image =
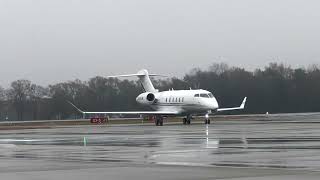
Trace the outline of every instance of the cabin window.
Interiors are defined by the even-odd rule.
[[[178,102],[178,98],[176,98],[176,102]]]
[[[200,94],[200,97],[207,98],[209,98],[209,95],[207,94]]]
[[[184,102],[184,96],[182,99],[182,102]]]
[[[199,97],[199,94],[195,94],[194,97]]]
[[[181,102],[181,98],[180,99],[179,97],[178,102]]]
[[[166,97],[166,101],[167,103],[167,99]]]

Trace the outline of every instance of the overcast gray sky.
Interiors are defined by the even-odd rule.
[[[155,73],[165,74],[171,76],[180,76],[197,66],[204,68],[214,62],[225,62],[234,65],[252,69],[258,67],[263,67],[271,61],[279,61],[295,66],[303,66],[314,63],[320,63],[320,0],[156,0],[26,0],[0,0],[0,85],[7,86],[11,81],[22,78],[31,80],[36,83],[43,85],[79,78],[84,80],[97,75],[101,76],[135,72],[142,68],[146,68]]]

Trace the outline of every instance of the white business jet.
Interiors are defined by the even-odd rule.
[[[210,124],[210,115],[219,112],[226,111],[239,110],[244,109],[247,97],[245,97],[242,103],[239,107],[227,108],[219,108],[218,102],[211,92],[204,90],[200,89],[196,90],[173,90],[159,92],[159,90],[155,89],[150,79],[150,76],[161,76],[154,74],[149,74],[147,70],[140,70],[137,74],[133,74],[114,76],[109,76],[109,78],[128,77],[136,76],[138,77],[145,92],[139,95],[136,99],[137,103],[147,106],[151,107],[154,111],[135,111],[113,112],[87,112],[80,109],[71,103],[70,104],[76,108],[80,112],[85,116],[87,114],[103,114],[107,115],[114,114],[129,114],[146,115],[150,116],[155,117],[155,123],[158,127],[163,125],[163,117],[172,116],[186,116],[183,119],[183,124],[190,124],[192,119],[192,115],[205,115],[205,124]]]

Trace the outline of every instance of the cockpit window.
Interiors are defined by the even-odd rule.
[[[207,94],[200,94],[200,97],[209,98],[209,95]]]
[[[212,93],[210,93],[208,94],[210,98],[213,98],[214,97]]]
[[[199,94],[195,94],[194,97],[199,97]]]

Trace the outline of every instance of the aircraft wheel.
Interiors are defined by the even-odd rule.
[[[161,119],[159,123],[159,126],[163,126],[163,119]]]
[[[163,126],[163,117],[157,117],[156,120],[156,126]]]
[[[189,114],[186,118],[186,124],[190,125],[191,124],[192,116],[190,115]]]
[[[187,123],[187,119],[185,118],[183,118],[183,124],[186,125]]]

